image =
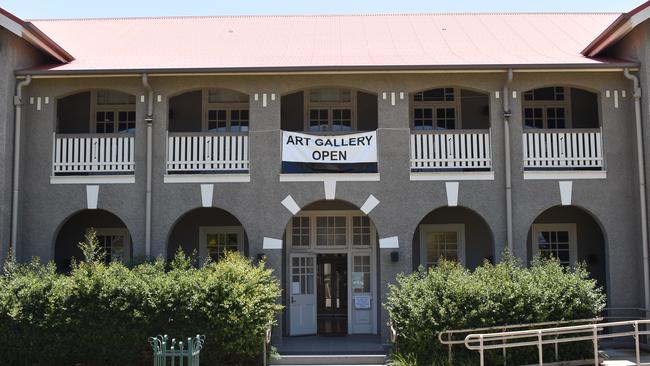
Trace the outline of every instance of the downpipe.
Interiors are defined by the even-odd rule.
[[[147,93],[147,113],[144,120],[146,124],[146,183],[145,206],[145,255],[147,259],[151,259],[151,233],[152,189],[152,136],[153,114],[153,90],[149,83],[148,76],[147,74],[142,74],[142,83]]]
[[[643,258],[644,288],[644,307],[647,308],[650,306],[650,271],[648,259],[648,233],[647,210],[645,179],[645,171],[644,152],[642,130],[642,125],[641,102],[642,90],[639,84],[639,80],[637,76],[630,73],[629,69],[625,68],[624,75],[627,79],[633,81],[634,87],[633,95],[635,106],[635,120],[636,134],[637,156],[638,169],[639,189],[640,210],[641,222]]]
[[[32,78],[29,74],[25,79],[17,83],[16,88],[16,93],[14,97],[14,141],[13,164],[12,200],[10,246],[10,248],[16,257],[17,255],[18,218],[19,196],[20,172],[21,133],[22,108],[23,104],[23,89],[31,83]]]
[[[511,157],[510,134],[510,119],[512,115],[510,107],[510,85],[513,80],[513,70],[508,68],[507,75],[507,81],[503,88],[503,109],[504,131],[505,169],[505,182],[506,204],[506,217],[507,239],[507,246],[511,255],[514,254],[513,239],[513,225],[512,202],[512,188]]]

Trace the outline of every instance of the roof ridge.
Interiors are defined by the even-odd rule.
[[[348,17],[366,17],[399,16],[469,16],[524,15],[613,15],[624,14],[621,12],[561,12],[557,11],[555,12],[440,12],[402,13],[369,13],[347,14],[273,14],[241,15],[188,15],[166,16],[100,17],[65,18],[37,19],[26,19],[26,21],[33,22],[62,21],[93,21],[104,20],[108,21],[119,20],[134,20],[199,19],[222,18],[325,18]]]

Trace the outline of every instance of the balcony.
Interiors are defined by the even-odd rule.
[[[412,132],[410,144],[411,170],[411,179],[416,180],[447,179],[476,179],[480,180],[487,179],[493,179],[491,145],[491,131],[487,130],[448,130],[417,132]]]
[[[62,183],[81,176],[86,177],[84,181],[88,182],[106,180],[106,176],[115,176],[114,183],[127,182],[132,182],[135,164],[135,146],[133,134],[119,133],[115,134],[53,134],[53,150],[52,181]]]
[[[523,165],[525,173],[525,178],[534,179],[548,179],[568,177],[599,178],[604,178],[604,165],[602,135],[602,129],[598,129],[544,130],[526,131],[523,135]]]
[[[178,132],[169,132],[167,140],[166,182],[205,181],[250,181],[248,175],[250,162],[249,157],[249,138],[247,133]]]

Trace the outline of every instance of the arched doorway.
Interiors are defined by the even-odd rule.
[[[343,201],[319,201],[305,207],[291,219],[286,228],[285,237],[286,301],[287,334],[292,336],[317,334],[322,335],[349,334],[377,334],[379,298],[377,280],[378,282],[377,236],[373,221],[355,206]]]
[[[79,243],[85,242],[85,236],[90,229],[95,230],[99,242],[106,252],[106,262],[114,261],[129,262],[132,258],[132,249],[130,233],[123,221],[115,215],[105,210],[93,210],[87,209],[76,213],[68,218],[62,225],[56,237],[54,258],[58,270],[62,272],[66,272],[70,270],[72,260],[83,260],[83,255],[79,247]]]
[[[186,255],[196,253],[201,260],[209,257],[216,262],[227,251],[238,251],[242,253],[247,253],[248,243],[245,231],[241,223],[234,215],[220,208],[197,208],[182,215],[173,226],[168,237],[167,250],[167,258],[172,259],[180,247]]]
[[[584,262],[592,278],[596,279],[599,286],[606,287],[606,246],[605,237],[600,225],[590,213],[576,206],[555,206],[544,211],[535,219],[528,232],[527,241],[528,259],[532,260],[535,255],[558,258],[562,264],[573,265],[580,262]]]
[[[493,235],[488,225],[480,215],[471,209],[463,207],[441,207],[430,212],[419,223],[413,238],[413,265],[416,270],[420,265],[427,267],[436,265],[440,258],[457,261],[469,269],[473,269],[479,266],[486,260],[492,262],[494,258],[494,248]]]

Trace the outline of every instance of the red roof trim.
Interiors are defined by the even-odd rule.
[[[592,57],[596,56],[629,33],[637,25],[649,18],[648,16],[644,17],[641,21],[637,21],[635,25],[632,22],[632,18],[650,7],[650,1],[647,1],[628,12],[623,14],[618,18],[587,46],[581,53],[588,57]],[[631,28],[628,30],[623,30],[624,25]],[[616,34],[621,31],[621,34]]]
[[[23,38],[34,46],[56,59],[64,63],[67,63],[74,60],[74,57],[34,25],[30,22],[26,22],[4,9],[0,7],[0,14],[8,18],[22,28],[22,33],[21,37]]]

